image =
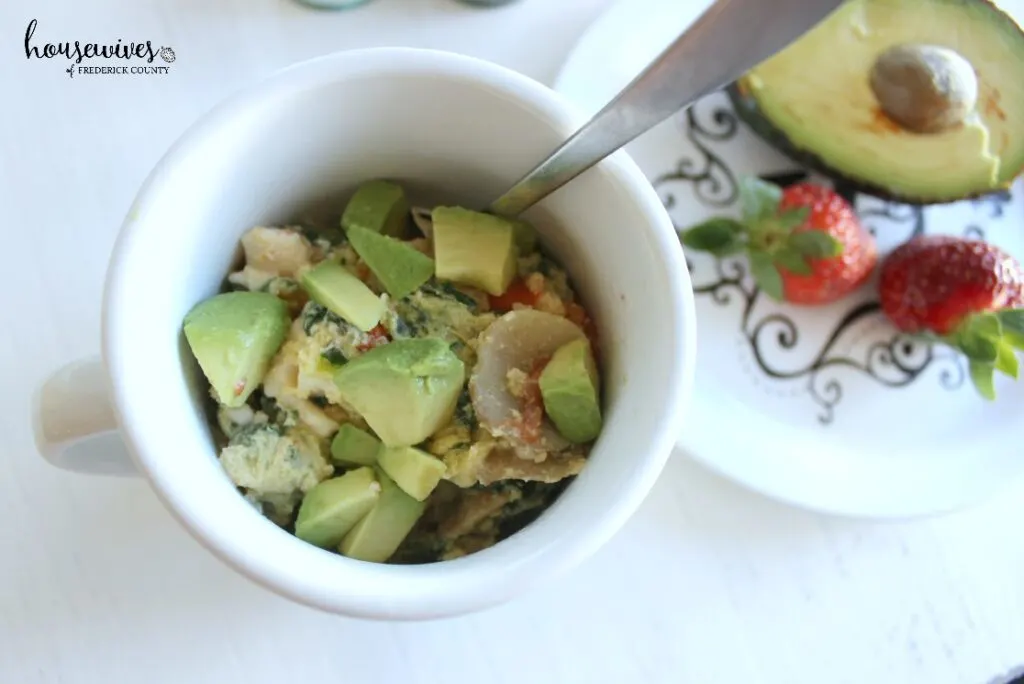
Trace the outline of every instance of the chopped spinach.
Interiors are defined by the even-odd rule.
[[[472,432],[477,428],[478,422],[468,389],[464,388],[461,393],[457,401],[454,417],[457,422],[468,429]]]
[[[296,419],[292,412],[280,406],[276,400],[260,393],[259,400],[259,410],[266,414],[270,423],[276,426],[288,426],[294,424]]]
[[[400,312],[396,311],[395,318],[395,328],[399,327],[398,321],[400,321],[407,338],[419,336],[425,333],[429,322],[429,318],[426,314],[409,295],[398,301],[396,307]],[[393,331],[394,336],[399,336]]]
[[[344,354],[337,346],[331,346],[324,349],[321,353],[321,357],[323,358],[333,365],[338,366],[344,365],[348,362],[348,358]]]
[[[311,300],[304,307],[301,314],[303,330],[308,335],[312,335],[316,326],[322,323],[326,323],[338,327],[342,333],[350,327],[348,323],[339,316],[330,311],[325,307]]]
[[[414,336],[413,328],[406,322],[404,318],[396,313],[392,319],[392,324],[390,332],[393,338],[409,338]]]
[[[438,281],[433,278],[419,288],[421,292],[438,298],[451,300],[459,303],[468,308],[471,312],[475,314],[479,312],[479,304],[474,298],[463,292],[452,284],[447,282]]]
[[[308,301],[302,312],[302,326],[304,331],[307,335],[311,335],[314,327],[319,323],[324,320],[325,316],[329,313],[326,308],[312,301]]]
[[[242,426],[233,434],[228,443],[233,446],[243,446],[248,447],[253,445],[253,441],[256,434],[267,432],[280,436],[283,432],[278,425],[270,423],[250,423],[250,424]]]

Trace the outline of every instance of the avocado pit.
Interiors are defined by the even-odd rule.
[[[889,48],[879,55],[870,72],[870,86],[884,114],[909,132],[921,134],[939,133],[961,126],[975,109],[978,99],[978,82],[976,73],[970,63],[957,52],[941,46],[920,44],[899,44]]]

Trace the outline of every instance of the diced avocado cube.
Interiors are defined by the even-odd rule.
[[[270,293],[239,291],[217,294],[195,305],[186,315],[183,322],[184,335],[195,357],[221,405],[229,407],[241,407],[263,380],[271,360],[285,339],[290,324],[286,303]]]
[[[465,366],[443,340],[435,338],[412,338],[396,340],[365,352],[335,371],[334,380],[342,399],[358,412],[386,446],[409,446],[420,443],[451,420],[465,379]]]
[[[359,520],[367,514],[378,500],[381,490],[373,469],[368,466],[349,472],[339,477],[323,481],[310,490],[303,498],[295,524],[295,534],[298,538],[322,548],[336,547]]]
[[[436,487],[447,471],[444,462],[432,455],[414,447],[383,447],[378,456],[378,467],[396,482],[403,491],[418,501],[424,501]]]
[[[341,219],[342,229],[347,232],[354,226],[389,236],[400,237],[404,235],[409,216],[410,208],[403,189],[396,183],[384,180],[373,180],[361,184],[346,206]]]
[[[391,296],[395,299],[400,299],[416,290],[434,275],[434,261],[429,257],[405,242],[354,225],[348,231],[349,241],[355,251],[377,277]]]
[[[331,447],[332,460],[339,465],[371,466],[376,464],[378,452],[381,446],[381,442],[373,436],[351,424],[346,423],[341,425],[332,442]]]
[[[301,278],[302,285],[312,299],[365,332],[374,328],[379,322],[386,309],[385,303],[358,278],[339,264],[332,261],[324,261],[305,272]]]
[[[556,351],[540,374],[538,382],[546,413],[562,436],[574,443],[584,443],[596,438],[601,430],[602,422],[599,401],[599,381],[595,362],[587,339],[581,338],[565,344]]]
[[[418,501],[407,494],[386,474],[378,470],[377,477],[381,487],[381,492],[377,502],[367,515],[362,518],[343,539],[339,549],[340,553],[348,557],[369,562],[385,563],[395,552],[414,527],[426,508],[426,503]]]
[[[458,207],[436,207],[432,213],[434,236],[434,248],[437,278],[477,287],[496,297],[503,294],[516,274],[518,254],[515,223],[507,219]]]
[[[536,230],[532,224],[522,219],[512,219],[515,240],[519,256],[524,256],[530,254],[535,250],[537,242],[537,235]]]

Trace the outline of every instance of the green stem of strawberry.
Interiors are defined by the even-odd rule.
[[[981,396],[989,400],[995,400],[994,378],[996,370],[1015,379],[1019,378],[1020,366],[1017,351],[1024,351],[1024,309],[1009,309],[1001,311],[975,314],[965,318],[953,332],[942,338],[946,343],[962,352],[968,358],[970,378]]]
[[[739,189],[742,218],[738,220],[721,217],[713,218],[680,233],[680,239],[684,247],[722,257],[740,253],[748,254],[751,274],[760,289],[774,299],[780,301],[784,299],[783,280],[779,268],[795,275],[808,275],[813,272],[809,259],[829,258],[839,256],[843,250],[842,244],[830,235],[816,230],[795,231],[806,223],[811,211],[806,207],[781,210],[782,189],[755,177],[740,178]]]

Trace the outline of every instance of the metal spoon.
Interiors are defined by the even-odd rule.
[[[489,206],[490,213],[511,217],[517,215],[668,117],[691,105],[704,96],[723,87],[803,35],[839,6],[844,0],[718,0],[608,104],[555,151]]]

